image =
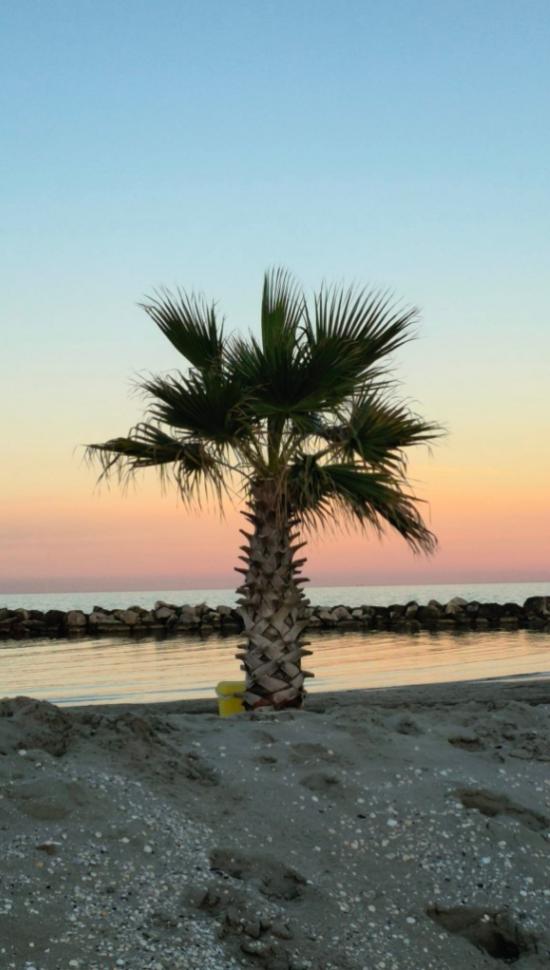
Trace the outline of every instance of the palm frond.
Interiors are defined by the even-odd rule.
[[[227,357],[229,370],[237,376],[246,390],[260,417],[280,416],[288,418],[335,408],[353,393],[363,366],[350,343],[337,337],[326,337],[312,344],[298,343],[292,353],[265,354],[262,348],[254,338],[246,340],[240,338],[233,340],[228,350]]]
[[[210,441],[218,445],[233,444],[250,433],[246,400],[239,382],[223,374],[209,370],[192,373],[188,376],[178,374],[165,377],[153,377],[142,380],[139,385],[151,400],[149,412],[155,420],[185,432],[189,435]]]
[[[288,479],[288,502],[309,529],[324,527],[337,516],[350,520],[361,527],[373,527],[377,533],[383,533],[385,525],[389,525],[403,537],[415,552],[433,552],[436,546],[435,538],[424,522],[416,505],[417,499],[406,491],[407,483],[388,473],[361,469],[351,464],[321,464],[312,456],[305,456],[289,468]]]
[[[291,356],[296,343],[298,327],[304,316],[304,296],[295,280],[285,269],[279,268],[267,272],[264,277],[261,307],[262,350],[267,357]]]
[[[190,364],[200,370],[219,369],[222,363],[224,342],[223,333],[223,324],[218,323],[214,304],[208,305],[203,297],[179,290],[174,294],[167,290],[161,290],[141,306],[163,333]]]
[[[167,434],[156,426],[142,421],[132,429],[126,437],[120,437],[87,446],[86,455],[88,459],[98,461],[101,469],[100,478],[109,478],[115,475],[119,480],[127,481],[139,470],[153,467],[158,469],[163,481],[172,476],[181,495],[185,500],[195,496],[201,487],[213,489],[219,499],[224,486],[223,471],[217,457],[210,454],[201,442],[193,441],[183,442]]]
[[[353,462],[356,458],[374,468],[401,469],[406,465],[406,450],[412,447],[431,443],[443,434],[443,430],[438,424],[424,420],[409,409],[404,403],[391,400],[387,393],[365,391],[351,399],[347,415],[340,422],[322,427],[318,434],[334,445],[334,453],[340,455],[345,462]]]
[[[358,375],[370,369],[413,337],[412,327],[418,316],[416,308],[399,308],[387,294],[374,292],[363,289],[324,286],[314,297],[313,313],[306,307],[306,331],[308,342],[313,346],[327,339],[342,341],[348,346],[348,350],[355,358],[359,368]]]

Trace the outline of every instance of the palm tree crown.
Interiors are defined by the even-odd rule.
[[[227,336],[213,304],[183,292],[158,294],[142,306],[186,361],[187,370],[140,381],[150,405],[143,419],[127,435],[89,446],[89,453],[100,459],[104,473],[130,474],[153,465],[174,481],[183,499],[190,500],[212,490],[220,502],[238,480],[249,510],[245,513],[254,531],[246,536],[241,604],[248,642],[244,655],[249,707],[261,703],[300,703],[304,692],[300,658],[305,652],[298,644],[307,606],[296,577],[304,561],[293,558],[300,532],[340,520],[381,532],[388,526],[399,533],[415,551],[433,551],[436,540],[424,522],[407,479],[407,449],[430,442],[441,433],[438,426],[419,417],[395,396],[395,383],[389,378],[388,357],[411,338],[417,311],[396,307],[387,297],[364,290],[324,287],[309,302],[286,271],[279,269],[265,274],[262,297],[260,337]]]

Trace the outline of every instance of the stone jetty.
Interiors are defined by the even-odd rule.
[[[206,635],[211,634],[229,635],[241,632],[242,622],[237,609],[223,604],[214,608],[203,603],[196,605],[177,605],[158,600],[151,610],[136,605],[123,609],[107,609],[97,604],[89,614],[77,609],[68,611],[0,608],[0,640],[29,638],[120,635],[141,637],[194,634]],[[550,632],[550,596],[534,596],[527,599],[522,605],[515,603],[500,604],[469,601],[456,597],[444,605],[433,599],[425,605],[414,602],[385,606],[309,606],[309,631],[367,631],[388,630],[407,633],[425,631],[474,631],[526,629]]]

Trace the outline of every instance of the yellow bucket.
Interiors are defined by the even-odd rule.
[[[229,681],[222,681],[216,685],[216,691],[218,698],[218,712],[221,717],[225,717],[244,712],[244,708],[242,700],[242,695],[245,689],[245,682]]]

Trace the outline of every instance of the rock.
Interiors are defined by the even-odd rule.
[[[38,636],[45,632],[46,626],[43,620],[37,619],[29,619],[25,625],[25,627],[29,635],[34,636]]]
[[[451,616],[449,616],[444,618],[438,619],[437,624],[439,629],[445,630],[446,629],[451,630],[455,629],[456,626],[454,618]]]
[[[418,604],[414,601],[406,605],[405,616],[408,618],[416,618],[419,608]]]
[[[346,607],[342,606],[338,606],[332,610],[331,615],[336,622],[347,621],[351,620],[352,618],[350,611]]]
[[[534,615],[532,614],[527,616],[527,625],[529,629],[543,631],[546,627],[546,618],[542,615]]]
[[[497,624],[503,610],[499,603],[484,603],[479,605],[478,615],[488,620],[492,624]]]
[[[452,615],[463,612],[463,610],[467,605],[467,601],[462,598],[457,596],[450,600],[447,604],[444,612],[448,615]]]
[[[44,618],[47,626],[53,628],[55,627],[60,628],[64,625],[65,619],[65,613],[62,611],[53,609],[46,612]]]
[[[131,610],[129,609],[127,610],[119,610],[115,611],[115,617],[123,623],[129,626],[133,626],[140,622],[140,616]]]
[[[220,605],[216,607],[216,611],[220,617],[231,617],[233,611],[232,608],[225,605]]]
[[[155,607],[154,615],[156,620],[164,622],[176,616],[175,610],[173,608],[166,606],[162,606],[160,607]]]
[[[200,614],[198,610],[188,605],[185,605],[180,609],[179,616],[180,619],[184,619],[188,622],[194,624],[198,624],[200,620]]]
[[[522,607],[515,603],[505,603],[502,610],[504,616],[512,616],[520,618],[523,612]]]
[[[204,614],[202,618],[203,623],[208,624],[214,627],[219,626],[221,621],[219,614],[215,611],[210,610]]]
[[[192,629],[198,626],[198,620],[192,618],[188,615],[184,614],[178,618],[177,625],[177,629],[187,631]]]
[[[519,625],[519,618],[514,616],[504,615],[506,616],[501,617],[500,623],[502,627],[509,629],[518,629]]]
[[[439,614],[443,611],[443,607],[441,603],[434,599],[432,599],[427,603],[427,608],[432,610]]]
[[[91,626],[97,626],[101,628],[108,627],[116,627],[120,625],[119,621],[115,615],[98,611],[93,611],[89,617],[89,622]]]
[[[405,606],[400,604],[392,604],[388,607],[390,618],[394,620],[401,618],[405,613]]]
[[[86,615],[82,611],[76,610],[69,611],[66,617],[66,624],[69,629],[82,629],[86,627],[87,623]]]
[[[526,613],[542,614],[545,615],[550,613],[550,596],[533,596],[527,598],[523,604],[523,608]]]

